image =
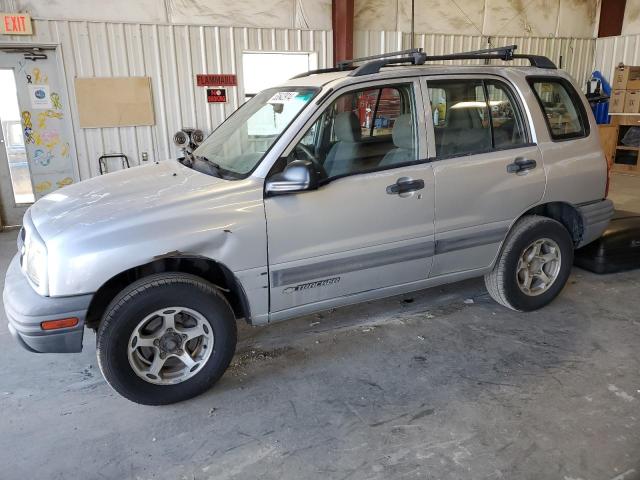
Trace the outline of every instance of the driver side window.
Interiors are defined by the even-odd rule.
[[[373,87],[346,93],[331,103],[307,131],[287,158],[287,163],[297,160],[311,160],[319,171],[321,177],[326,179],[394,167],[418,160],[417,151],[416,119],[412,84]]]

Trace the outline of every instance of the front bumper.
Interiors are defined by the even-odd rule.
[[[67,297],[42,297],[34,291],[21,271],[17,254],[7,270],[3,294],[3,301],[10,332],[20,345],[30,351],[40,353],[72,353],[81,351],[86,313],[93,295],[92,294]],[[55,330],[43,331],[40,325],[42,321],[62,319],[76,316],[79,320],[79,324],[73,327]]]

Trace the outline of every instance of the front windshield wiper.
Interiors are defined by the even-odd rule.
[[[204,156],[200,156],[192,154],[192,159],[202,161],[212,168],[212,173],[213,173],[220,178],[225,178],[224,171],[225,173],[225,169],[215,162]],[[195,167],[195,160],[194,165]]]

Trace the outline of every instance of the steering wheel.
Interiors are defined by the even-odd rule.
[[[311,161],[321,178],[325,178],[327,175],[323,165],[319,161],[316,157],[312,150],[307,146],[301,143],[299,143],[296,148],[303,152],[309,161]]]

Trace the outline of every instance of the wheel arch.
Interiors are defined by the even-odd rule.
[[[584,222],[582,216],[577,208],[572,204],[565,202],[550,202],[538,205],[527,210],[513,223],[511,227],[521,218],[528,215],[537,215],[547,217],[555,220],[562,224],[568,231],[572,239],[575,247],[579,244],[583,237],[584,231]]]
[[[130,284],[149,275],[158,273],[175,272],[186,273],[197,276],[211,283],[221,290],[227,300],[230,304],[237,319],[244,318],[247,323],[251,323],[251,318],[249,304],[243,286],[233,273],[223,264],[206,257],[195,255],[183,255],[176,253],[158,257],[148,263],[131,268],[116,275],[104,283],[96,292],[88,308],[85,325],[96,330],[101,321],[104,311],[116,295]]]
[[[553,219],[559,222],[567,229],[575,247],[579,246],[584,234],[584,222],[582,216],[577,208],[572,204],[565,202],[547,202],[530,208],[524,212],[512,222],[487,270],[491,271],[500,257],[504,248],[507,238],[512,231],[514,227],[522,218],[532,215],[537,215]]]

